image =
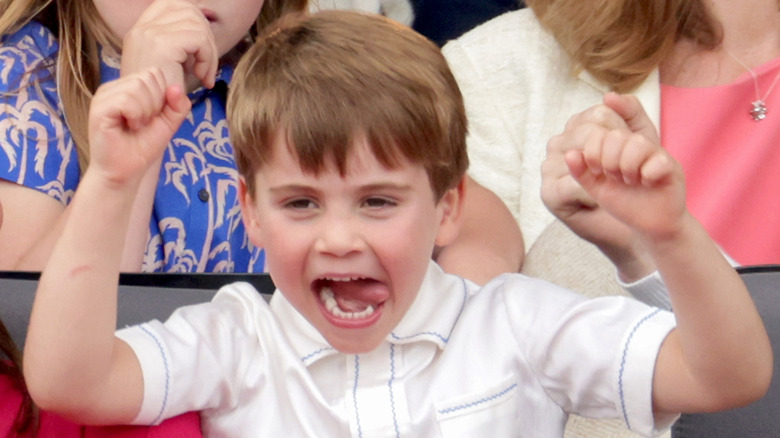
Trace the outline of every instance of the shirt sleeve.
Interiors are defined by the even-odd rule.
[[[654,272],[636,281],[629,283],[625,283],[618,278],[617,280],[619,284],[638,300],[647,304],[668,310],[671,310],[671,304],[667,289],[658,271]]]
[[[647,304],[653,306],[668,310],[672,310],[671,303],[667,288],[659,272],[655,271],[631,283],[626,283],[617,278],[618,283],[622,287],[638,300]],[[740,265],[737,262],[721,249],[723,255],[731,266],[736,267]]]
[[[506,291],[507,310],[520,347],[548,395],[565,411],[587,417],[606,418],[620,418],[631,431],[650,436],[670,426],[676,416],[655,419],[652,406],[652,386],[656,359],[662,343],[676,324],[673,313],[651,307],[630,298],[614,296],[589,299],[540,280],[526,278],[527,284],[508,284]]]
[[[0,178],[41,191],[66,205],[72,197],[79,180],[79,169],[77,153],[61,109],[53,69],[56,64],[57,44],[52,34],[40,24],[32,22],[16,32],[6,37],[0,47]]]
[[[141,409],[132,424],[159,424],[162,420],[190,411],[197,411],[234,406],[239,402],[243,378],[250,365],[255,368],[263,365],[246,358],[254,356],[248,353],[257,351],[258,339],[253,321],[258,310],[270,312],[266,303],[255,289],[247,284],[241,283],[223,287],[211,302],[181,308],[175,311],[165,323],[154,321],[120,330],[116,335],[130,345],[141,364],[144,383],[144,396]]]

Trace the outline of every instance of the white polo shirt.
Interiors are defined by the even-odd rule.
[[[277,291],[269,306],[250,284],[238,283],[223,287],[212,302],[178,309],[165,324],[155,321],[120,331],[118,335],[130,344],[141,362],[145,385],[143,405],[135,423],[152,424],[186,411],[200,410],[206,436],[377,437],[545,437],[562,436],[568,412],[589,416],[622,418],[630,429],[648,436],[670,425],[674,416],[654,422],[652,410],[652,376],[658,349],[675,322],[672,314],[621,296],[589,300],[548,283],[516,274],[501,276],[482,288],[443,271],[432,262],[422,287],[407,316],[375,351],[358,355],[338,353]]]

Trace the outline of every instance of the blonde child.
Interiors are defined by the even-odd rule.
[[[87,130],[87,111],[94,92],[100,84],[158,65],[169,81],[185,87],[193,104],[191,113],[172,135],[167,149],[149,169],[135,200],[127,236],[123,271],[246,271],[263,269],[262,252],[249,243],[240,219],[236,187],[237,174],[224,118],[225,90],[231,78],[234,60],[245,48],[256,30],[287,11],[304,9],[306,0],[242,0],[195,2],[184,0],[117,1],[113,0],[7,0],[0,5],[0,189],[0,206],[7,214],[0,230],[0,269],[41,270],[70,211],[69,204],[91,159]]]
[[[622,418],[630,429],[649,435],[667,427],[679,412],[709,411],[747,404],[764,394],[771,378],[772,356],[765,330],[743,283],[686,208],[681,169],[662,148],[647,139],[593,124],[582,127],[602,140],[567,156],[571,170],[600,205],[640,234],[666,279],[676,314],[621,297],[590,300],[544,282],[516,274],[500,276],[483,287],[444,272],[429,258],[435,246],[449,244],[458,234],[467,162],[465,144],[466,124],[461,96],[444,59],[431,41],[380,17],[333,10],[281,23],[247,53],[238,67],[228,104],[231,135],[236,147],[243,217],[252,242],[265,249],[269,271],[278,289],[269,305],[246,282],[227,286],[209,303],[179,309],[165,324],[155,321],[114,333],[117,280],[129,208],[146,171],[189,108],[180,86],[170,84],[156,67],[101,87],[93,102],[90,117],[92,163],[73,202],[71,216],[40,280],[23,361],[33,399],[44,407],[83,422],[150,424],[184,411],[200,410],[206,436],[561,436],[568,413]]]

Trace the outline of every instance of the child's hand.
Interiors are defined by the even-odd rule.
[[[161,156],[168,143],[190,110],[190,103],[180,85],[169,85],[161,69],[153,68],[146,71],[123,77],[100,86],[91,102],[89,118],[90,167],[102,172],[107,181],[118,183],[139,181],[151,164]]]
[[[595,244],[616,265],[620,277],[627,282],[632,282],[655,270],[655,265],[647,252],[646,248],[632,228],[608,212],[583,187],[571,172],[566,157],[570,151],[584,151],[589,142],[595,142],[594,148],[601,145],[605,132],[612,130],[626,134],[631,132],[654,145],[660,143],[655,127],[635,97],[608,93],[604,98],[604,102],[571,117],[564,132],[550,139],[547,146],[547,157],[542,166],[542,199],[551,212],[581,237]]]
[[[641,234],[650,238],[666,236],[678,230],[679,222],[686,212],[684,178],[681,166],[658,144],[658,136],[644,113],[632,120],[612,110],[610,105],[623,110],[639,103],[634,97],[613,95],[605,99],[607,115],[601,123],[585,120],[570,124],[562,135],[585,139],[580,148],[574,148],[565,152],[565,162],[571,174],[595,203],[611,215]]]
[[[161,68],[168,84],[179,84],[186,90],[197,85],[198,81],[210,89],[214,85],[218,63],[219,53],[208,21],[199,8],[190,1],[182,0],[156,0],[143,12],[137,21],[124,37],[122,50],[121,75],[131,74],[153,67]]]

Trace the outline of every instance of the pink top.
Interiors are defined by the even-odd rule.
[[[48,412],[41,412],[37,437],[78,438],[129,438],[202,437],[199,415],[193,412],[183,414],[164,421],[159,426],[80,426]],[[10,432],[22,400],[20,389],[14,386],[8,376],[0,375],[0,436],[5,437],[16,436]]]
[[[731,84],[701,88],[683,88],[661,85],[661,139],[664,146],[683,166],[686,177],[689,209],[704,225],[715,241],[741,265],[780,264],[780,80],[772,86],[780,72],[780,57],[754,70],[758,77],[760,96],[765,100],[768,111],[764,120],[754,121],[749,113],[756,95],[753,77],[747,72]]]

